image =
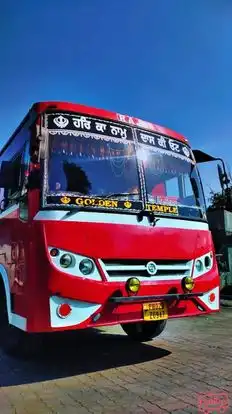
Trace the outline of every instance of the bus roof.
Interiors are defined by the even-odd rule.
[[[171,137],[185,143],[188,143],[188,140],[182,135],[168,128],[151,123],[137,118],[106,110],[88,106],[80,104],[76,104],[68,102],[50,101],[45,102],[38,102],[33,104],[32,108],[38,113],[53,109],[57,111],[77,112],[92,116],[100,117],[125,123],[126,124],[151,131],[157,133]]]

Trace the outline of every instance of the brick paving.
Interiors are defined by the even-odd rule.
[[[79,332],[62,336],[53,335],[36,359],[29,361],[17,360],[0,355],[0,414],[75,414],[112,414],[127,414],[162,413],[189,414],[200,413],[198,402],[201,393],[221,394],[221,398],[228,399],[229,407],[225,412],[232,414],[232,308],[222,309],[220,313],[206,317],[190,318],[169,321],[166,331],[157,339],[145,344],[134,343],[128,340],[119,327]]]

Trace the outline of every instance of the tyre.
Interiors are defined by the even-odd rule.
[[[27,333],[9,324],[6,304],[5,295],[1,295],[0,308],[0,346],[5,353],[11,356],[20,357],[27,357],[31,356],[35,354],[38,348],[39,342],[35,335]]]
[[[121,324],[121,326],[125,333],[132,339],[137,341],[144,342],[149,341],[158,336],[161,334],[166,326],[167,321],[165,320],[161,320],[163,321],[146,322],[142,322],[130,323]]]

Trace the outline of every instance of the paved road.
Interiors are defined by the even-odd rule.
[[[200,413],[198,406],[200,393],[209,393],[221,398],[225,402],[231,398],[227,412],[232,414],[232,308],[222,309],[221,313],[206,317],[192,318],[170,321],[166,330],[158,340],[144,344],[136,344],[128,341],[119,327],[110,328],[88,332],[84,331],[69,337],[52,337],[44,351],[33,361],[18,361],[2,355],[0,363],[0,414],[46,414],[50,413],[73,414],[104,413],[108,414],[177,413]],[[210,396],[202,396],[204,402]]]

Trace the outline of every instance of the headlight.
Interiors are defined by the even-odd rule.
[[[49,246],[48,248],[50,259],[53,265],[58,270],[63,272],[68,275],[72,275],[73,277],[98,281],[102,281],[102,278],[95,263],[93,259],[68,251],[63,250],[59,248],[59,249],[53,246]]]
[[[214,261],[212,252],[207,253],[195,259],[193,274],[193,278],[198,277],[208,272],[212,269]]]
[[[94,271],[95,265],[93,261],[89,259],[84,259],[80,262],[79,267],[79,268],[82,273],[82,274],[87,275],[91,274]]]
[[[67,268],[71,266],[73,264],[74,258],[69,254],[63,254],[60,259],[60,264],[63,268]]]
[[[204,262],[206,270],[207,269],[211,268],[212,264],[212,257],[210,256],[206,256]]]
[[[197,272],[201,272],[203,269],[203,264],[201,260],[197,260],[195,263],[195,267],[197,271]]]

